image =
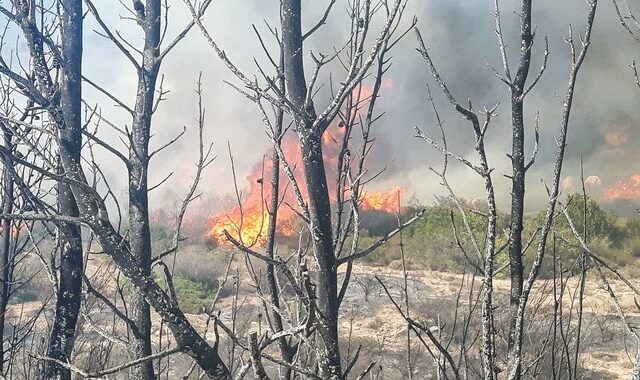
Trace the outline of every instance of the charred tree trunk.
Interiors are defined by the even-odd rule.
[[[212,379],[227,380],[231,378],[229,370],[219,356],[217,348],[218,342],[211,346],[194,328],[179,307],[176,300],[170,298],[154,280],[146,274],[144,269],[139,266],[137,258],[133,255],[127,242],[114,228],[109,219],[107,209],[101,196],[92,188],[88,185],[79,160],[74,161],[72,156],[61,155],[61,159],[65,172],[65,177],[69,179],[73,193],[78,202],[80,213],[97,238],[99,244],[112,259],[118,268],[167,324],[173,335],[178,346],[188,355],[193,358],[207,376]]]
[[[106,207],[98,194],[86,184],[86,179],[79,164],[66,160],[65,165],[65,173],[75,182],[72,188],[77,199],[83,200],[79,203],[81,214],[87,216],[87,220],[100,245],[110,256],[119,269],[131,282],[136,289],[154,309],[167,324],[180,348],[196,361],[205,374],[211,379],[226,380],[231,378],[229,371],[218,354],[217,347],[218,341],[211,347],[207,342],[194,328],[179,307],[176,300],[169,297],[151,277],[146,275],[144,271],[138,264],[138,260],[131,253],[126,241],[113,227],[109,220]]]
[[[521,52],[518,70],[511,86],[512,138],[512,150],[511,154],[512,168],[512,181],[509,244],[508,251],[509,255],[511,288],[510,293],[510,311],[508,349],[510,359],[516,355],[514,351],[520,351],[521,343],[516,341],[516,335],[522,337],[522,334],[516,334],[516,319],[523,290],[524,278],[524,272],[522,256],[522,238],[524,211],[526,171],[525,164],[525,151],[524,101],[525,87],[530,67],[531,55],[531,50],[533,39],[531,28],[531,0],[523,0],[521,10]],[[518,368],[518,375],[522,370]]]
[[[337,267],[333,244],[331,218],[331,208],[322,150],[322,134],[325,126],[313,125],[317,117],[312,101],[307,99],[307,90],[304,72],[303,53],[303,43],[301,23],[301,0],[283,0],[281,12],[284,53],[284,67],[287,95],[291,103],[301,115],[296,116],[296,129],[300,140],[305,180],[308,193],[308,204],[314,255],[316,259],[318,269],[316,294],[319,312],[318,329],[323,345],[319,353],[319,367],[323,378],[342,378],[338,333],[338,312]]]
[[[317,261],[318,269],[316,295],[320,314],[318,320],[319,324],[318,329],[324,345],[324,349],[320,366],[323,378],[341,378],[341,365],[339,349],[338,320],[337,266],[333,248],[330,202],[322,153],[321,136],[315,132],[302,138],[302,152],[305,180],[309,195],[309,208],[312,230],[313,250]]]
[[[148,0],[143,10],[138,10],[138,22],[142,25],[145,35],[142,66],[138,73],[138,82],[132,129],[132,143],[129,154],[129,214],[130,244],[131,252],[145,275],[149,276],[151,271],[151,242],[149,220],[148,185],[149,149],[150,130],[154,104],[156,85],[160,64],[158,57],[161,32],[161,0]],[[132,334],[130,350],[134,359],[142,358],[152,354],[151,337],[151,326],[150,307],[142,294],[136,293],[131,296],[130,313],[138,331]],[[131,368],[131,374],[134,378],[144,380],[151,380],[155,378],[154,370],[152,361],[147,361]]]
[[[145,155],[148,144],[148,121],[147,126],[143,127],[144,131],[137,128],[133,128],[133,142],[130,156],[131,164],[129,182],[129,224],[131,252],[137,263],[148,277],[151,273],[151,248],[149,218],[148,191],[147,175],[148,171],[148,162]],[[136,292],[132,294],[129,307],[131,320],[135,323],[136,330],[131,337],[130,351],[135,359],[152,355],[151,338],[151,328],[150,307],[142,295]],[[149,361],[131,368],[131,375],[137,379],[151,379],[155,378],[152,361]],[[140,152],[140,157],[136,156]]]
[[[272,260],[275,256],[274,248],[277,223],[277,215],[279,191],[279,157],[277,151],[274,150],[271,160],[273,164],[271,186],[271,198],[269,207],[269,218],[268,243],[266,249],[266,253]],[[266,279],[269,292],[270,301],[275,309],[280,309],[280,293],[276,277],[277,275],[275,266],[272,264],[268,264],[266,270]],[[286,337],[281,337],[277,342],[278,347],[283,360],[287,363],[291,363],[295,355],[295,349]],[[284,327],[281,315],[272,309],[270,315],[272,327],[274,333],[282,332]],[[290,380],[292,373],[291,367],[281,366],[281,378]],[[280,114],[277,119],[282,119]]]
[[[117,267],[149,305],[153,307],[170,329],[179,348],[195,360],[205,375],[212,379],[227,380],[231,378],[229,370],[218,354],[218,341],[211,345],[196,330],[181,310],[176,300],[172,298],[148,275],[149,269],[143,267],[139,256],[132,251],[131,243],[116,230],[110,220],[104,198],[89,183],[82,167],[81,154],[81,143],[82,124],[78,122],[81,98],[80,79],[82,32],[81,24],[69,22],[69,28],[63,28],[77,38],[62,38],[65,59],[76,63],[69,72],[78,73],[64,78],[59,96],[50,74],[50,68],[44,52],[43,40],[31,3],[26,0],[15,0],[15,21],[20,27],[27,43],[34,73],[38,86],[28,94],[30,99],[47,110],[50,120],[58,126],[59,160],[64,173],[59,182],[69,185],[79,210],[80,218],[92,231],[104,252],[113,260]],[[147,93],[146,97],[137,96],[138,115],[145,115],[149,121],[152,113],[155,82],[161,60],[158,53],[160,37],[160,0],[148,0],[146,10],[136,1],[139,20],[146,33],[143,66],[138,72],[139,79]],[[82,22],[81,0],[65,0],[63,17]],[[149,160],[147,150],[143,150],[144,155],[136,158],[143,164],[134,170],[129,162],[130,173],[143,173],[137,178],[139,183],[146,187],[146,174]],[[135,144],[148,144],[150,121],[143,122],[141,117],[135,119],[140,129],[135,133],[137,140]],[[145,190],[141,198],[134,197],[148,216],[148,201]],[[70,221],[66,215],[61,215],[62,222]],[[70,113],[63,117],[63,109]],[[63,97],[62,108],[58,97]],[[58,179],[56,174],[49,175]],[[144,255],[151,255],[147,250]]]
[[[82,59],[83,15],[81,0],[62,0],[61,52],[62,60],[62,72],[60,83],[60,109],[64,123],[59,128],[60,154],[61,158],[79,162],[81,149],[81,114],[82,100],[81,81]],[[61,225],[60,250],[59,286],[57,290],[56,311],[49,342],[47,356],[68,363],[72,352],[81,301],[83,261],[81,229],[79,225],[66,223]],[[78,205],[70,187],[67,183],[62,182],[58,183],[58,202],[60,215],[79,217]],[[48,360],[44,367],[44,379],[71,379],[70,370]]]
[[[12,251],[12,220],[4,217],[2,220],[2,251],[0,254],[0,342],[4,343],[5,312],[9,299],[11,278],[10,277],[10,271]],[[3,155],[3,162],[4,167],[2,180],[3,182],[2,213],[9,214],[13,213],[13,209],[15,197],[14,190],[14,183],[10,173],[10,169],[13,165],[10,155]],[[4,146],[7,151],[13,152],[12,142],[13,138],[13,133],[7,128],[3,126],[4,132]],[[4,369],[4,350],[0,348],[0,374]]]
[[[271,186],[269,206],[269,216],[268,239],[266,249],[266,253],[272,260],[275,256],[275,246],[280,190],[280,161],[277,148],[273,148],[271,159],[272,168],[271,173]],[[280,309],[280,290],[278,286],[276,267],[272,264],[267,264],[266,277],[270,300],[275,309]],[[290,364],[294,358],[296,352],[295,348],[285,336],[277,340],[278,347],[283,360]],[[269,308],[272,327],[274,333],[282,332],[284,327],[281,315],[273,309]],[[284,116],[284,111],[278,108],[274,125],[273,135],[277,138],[281,136]],[[281,366],[281,378],[286,380],[292,378],[292,372],[291,367]],[[285,86],[284,77],[281,76],[279,82],[280,91],[284,91]],[[279,70],[283,70],[283,54],[281,51],[280,66]]]

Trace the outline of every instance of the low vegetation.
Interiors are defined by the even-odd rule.
[[[449,199],[441,197],[436,204],[428,207],[423,217],[389,242],[363,260],[367,265],[378,266],[390,266],[397,269],[401,268],[400,256],[398,246],[402,241],[408,268],[461,273],[465,271],[473,271],[478,263],[478,257],[472,257],[471,239],[465,232],[463,219],[457,205]],[[564,204],[577,229],[584,234],[591,248],[602,258],[615,267],[624,269],[628,272],[635,272],[633,265],[640,256],[640,222],[638,218],[622,216],[587,196],[586,205],[583,196],[579,194],[566,196]],[[581,248],[576,246],[569,225],[564,217],[557,217],[554,222],[553,235],[550,254],[563,263],[563,269],[575,274],[580,270],[575,261],[580,257]],[[365,247],[397,227],[396,217],[387,216],[383,226],[378,218],[370,227],[366,212],[363,218],[363,227],[367,233],[361,240],[361,245]],[[480,244],[486,228],[486,219],[483,215],[486,206],[466,201],[462,206],[467,212],[469,224]],[[544,219],[544,211],[525,216],[525,236],[532,237]],[[499,231],[497,242],[498,247],[505,246],[507,238],[508,215],[500,214],[497,226]],[[553,260],[546,260],[541,269],[542,278],[553,278]],[[508,259],[504,250],[497,257],[498,268],[506,265]],[[530,266],[535,247],[530,247],[525,256],[525,262]],[[402,211],[404,216],[413,215],[414,207]],[[583,224],[583,216],[586,209],[586,226]],[[454,225],[460,244],[456,241]]]

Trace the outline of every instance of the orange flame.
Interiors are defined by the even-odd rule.
[[[230,245],[225,232],[244,245],[259,247],[264,245],[268,238],[267,234],[269,225],[269,211],[266,205],[270,198],[270,190],[268,174],[272,171],[271,160],[266,160],[255,165],[251,173],[247,178],[250,186],[247,192],[242,195],[242,207],[234,206],[210,218],[209,236],[221,245]],[[282,204],[278,209],[277,230],[278,235],[289,237],[295,235],[298,230],[299,216],[290,208],[296,206],[297,202],[285,173],[281,169],[280,176]],[[340,123],[327,129],[322,137],[323,154],[329,183],[335,177],[345,129]],[[363,193],[360,198],[362,210],[384,210],[390,212],[396,212],[398,207],[398,193],[403,191],[399,188],[395,188],[388,192]],[[302,162],[302,158],[297,139],[294,135],[288,135],[283,139],[281,147],[289,165],[293,169]],[[369,99],[372,94],[372,89],[364,86],[355,95],[360,99]],[[298,179],[298,184],[303,197],[308,197],[304,181]],[[335,202],[336,189],[330,187],[329,192],[333,202]],[[383,87],[393,87],[393,81],[384,81]],[[355,107],[354,112],[358,111],[367,100],[363,100],[359,107]]]
[[[9,233],[11,237],[15,238],[24,230],[22,229],[26,229],[26,225],[22,224],[18,225],[12,223],[9,229]],[[0,235],[4,235],[4,230],[0,225]]]
[[[399,204],[399,198],[404,191],[402,188],[397,187],[387,192],[386,191],[371,193],[365,193],[361,198],[361,207],[365,210],[381,210],[392,213],[397,212]]]
[[[603,195],[606,200],[611,201],[622,199],[631,200],[640,199],[640,174],[635,174],[630,177],[628,181],[619,181],[613,186],[609,188],[604,191]]]
[[[238,209],[228,212],[214,223],[210,230],[210,236],[214,238],[218,244],[224,245],[229,243],[224,232],[225,231],[236,240],[247,246],[262,246],[266,243],[268,238],[267,234],[269,223],[269,213],[267,209],[258,206],[247,209],[242,208],[242,212]],[[286,236],[292,236],[296,233],[295,224],[295,214],[283,207],[279,209],[279,218],[277,226],[277,233]]]
[[[246,246],[263,246],[268,239],[269,213],[267,206],[271,196],[270,189],[270,178],[264,176],[272,172],[272,163],[269,159],[255,165],[247,179],[249,186],[248,192],[241,194],[241,208],[236,204],[221,212],[210,217],[209,236],[221,245],[229,245],[225,231],[234,239]],[[292,236],[296,233],[297,215],[286,204],[296,206],[296,200],[288,186],[288,179],[280,169],[280,197],[284,197],[284,202],[278,209],[277,233],[286,236]],[[301,160],[301,154],[297,146],[295,138],[291,136],[286,136],[282,143],[282,150],[292,168]],[[303,183],[298,183],[303,187]]]

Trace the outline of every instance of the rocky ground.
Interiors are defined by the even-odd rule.
[[[363,346],[359,362],[354,371],[360,370],[373,361],[382,369],[379,379],[402,379],[406,361],[407,335],[406,324],[375,277],[383,282],[396,302],[404,304],[402,271],[384,268],[359,266],[354,269],[353,281],[345,297],[342,307],[341,331],[343,335],[343,351],[353,353],[359,345]],[[601,282],[594,277],[595,271],[589,279],[585,291],[582,353],[580,362],[584,378],[597,378],[618,379],[629,378],[632,370],[632,359],[635,354],[636,341],[620,321],[619,314]],[[457,352],[464,319],[475,306],[481,279],[468,275],[426,271],[410,271],[407,281],[411,316],[429,326],[432,332],[450,345],[452,352]],[[540,279],[529,307],[537,312],[528,328],[532,333],[530,339],[542,338],[553,320],[553,282]],[[240,306],[238,330],[246,333],[261,328],[253,317],[259,309],[259,299],[251,293],[251,287],[246,285],[241,290],[242,296],[237,301]],[[621,307],[631,326],[640,323],[640,314],[635,304],[634,291],[618,280],[609,280]],[[413,348],[412,359],[417,372],[430,379],[434,367],[433,360],[414,336],[410,341]],[[10,305],[7,320],[16,320],[37,312],[43,306],[39,301]],[[570,316],[571,298],[578,284],[578,278],[572,278],[567,283],[564,306],[563,322],[575,328],[575,309]],[[495,279],[498,325],[504,315],[501,311],[507,300],[508,280]],[[170,372],[179,377],[191,362],[185,356],[176,356],[170,360],[174,365]],[[92,321],[103,326],[111,319],[107,310],[97,308],[91,312]],[[230,321],[232,297],[225,297],[217,304],[224,320]],[[189,316],[199,330],[204,332],[207,316],[194,314]],[[37,330],[46,331],[51,312],[49,307],[36,326]],[[471,315],[471,330],[479,331],[478,320],[480,307],[479,303]],[[83,329],[98,338],[96,327],[85,323]],[[155,324],[156,344],[160,341],[159,319]],[[558,339],[556,349],[563,349]],[[471,362],[478,355],[472,352]],[[474,378],[472,367],[469,377]]]

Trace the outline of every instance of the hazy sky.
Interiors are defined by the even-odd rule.
[[[234,79],[221,64],[198,30],[194,29],[165,62],[163,68],[165,90],[170,90],[154,121],[152,145],[157,146],[176,135],[184,125],[189,128],[187,136],[155,161],[152,167],[152,178],[159,181],[169,171],[176,172],[171,180],[151,196],[154,205],[166,205],[185,190],[193,172],[196,110],[195,81],[202,70],[207,112],[207,136],[219,157],[207,172],[201,188],[213,199],[229,194],[233,190],[226,144],[230,143],[234,153],[240,186],[246,186],[245,176],[267,151],[268,143],[263,126],[252,103],[222,82]],[[638,127],[640,91],[635,85],[628,64],[640,54],[640,46],[625,33],[617,21],[610,1],[600,1],[591,50],[578,80],[564,176],[579,177],[579,156],[584,155],[586,175],[595,177],[589,191],[599,198],[605,189],[638,172],[640,131]],[[476,109],[500,103],[499,116],[488,132],[487,147],[491,166],[496,168],[497,196],[504,202],[510,191],[508,182],[501,174],[510,172],[510,163],[505,155],[510,149],[509,91],[493,74],[488,65],[500,66],[494,30],[493,0],[410,0],[403,23],[408,24],[414,14],[433,59],[456,96],[461,99],[471,98]],[[410,194],[424,202],[431,202],[433,194],[443,194],[437,178],[427,168],[441,166],[441,155],[414,137],[413,127],[418,125],[434,137],[439,136],[426,95],[426,85],[430,83],[442,116],[446,121],[450,148],[461,155],[475,160],[470,126],[448,107],[415,48],[415,38],[412,32],[394,49],[392,70],[387,74],[393,84],[382,93],[379,110],[386,113],[374,130],[377,139],[370,165],[371,172],[388,165],[389,170],[371,189],[382,189],[395,185],[405,186]],[[551,180],[551,166],[556,147],[554,140],[559,128],[561,107],[558,97],[565,95],[568,67],[568,50],[563,40],[571,23],[576,34],[583,29],[587,8],[584,0],[534,1],[533,23],[537,33],[530,79],[541,65],[544,35],[548,36],[551,53],[547,70],[536,89],[527,97],[526,112],[528,146],[533,146],[533,119],[540,112],[541,141],[537,164],[529,173],[527,193],[532,205],[541,205],[545,197],[541,180]],[[207,12],[205,23],[214,37],[230,58],[249,75],[256,72],[252,58],[264,59],[252,29],[253,23],[264,32],[264,20],[278,26],[278,0],[216,0]],[[85,74],[118,94],[125,101],[132,104],[135,94],[136,73],[110,42],[92,32],[95,26],[90,20],[86,33]],[[347,38],[346,1],[339,0],[328,23],[306,46],[306,50],[329,52]],[[141,42],[136,25],[118,18],[124,12],[115,1],[98,1],[97,5],[109,25],[130,37],[135,44]],[[482,197],[480,183],[467,168],[455,164],[450,167],[450,180],[460,194],[470,198]],[[518,19],[514,12],[515,1],[503,1],[503,26],[513,66],[517,63]],[[109,106],[111,102],[86,88],[89,100],[99,102],[112,120],[120,124],[131,124],[128,116]],[[190,20],[183,1],[171,1],[170,34]],[[303,2],[307,27],[320,16],[327,1],[307,0]],[[113,165],[114,179],[124,185],[123,173]],[[567,178],[564,183],[571,189],[577,179]],[[336,71],[333,77],[340,78],[345,73]],[[326,99],[318,98],[317,103],[324,104]]]

